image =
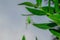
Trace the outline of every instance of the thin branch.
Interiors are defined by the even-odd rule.
[[[20,14],[23,16],[33,16],[33,14]]]

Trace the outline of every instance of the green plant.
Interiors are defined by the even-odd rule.
[[[54,29],[54,27],[60,26],[60,1],[59,0],[48,0],[48,6],[42,6],[42,0],[36,0],[36,4],[34,4],[30,2],[24,2],[24,3],[21,3],[17,5],[26,5],[26,7],[25,7],[28,11],[31,12],[31,14],[27,15],[26,16],[28,16],[28,20],[27,20],[29,24],[31,23],[31,20],[29,16],[37,15],[38,16],[46,15],[47,17],[50,18],[51,20],[50,20],[50,23],[42,23],[42,24],[32,23],[32,25],[34,25],[36,27],[40,29],[43,29],[43,30],[49,29],[50,32],[51,32],[53,35],[56,36],[57,38],[59,38],[58,40],[60,40],[60,30],[59,29]],[[54,6],[51,6],[51,1],[52,1]],[[24,15],[25,16],[25,15]]]
[[[25,35],[23,35],[22,40],[26,40]]]

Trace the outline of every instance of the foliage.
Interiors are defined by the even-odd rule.
[[[26,40],[25,36],[23,34],[22,40]]]
[[[33,15],[42,16],[42,15],[46,15],[47,17],[51,19],[50,21],[51,23],[43,23],[43,24],[32,23],[32,25],[34,25],[36,27],[40,29],[49,29],[49,30],[52,34],[55,35],[56,37],[60,38],[60,30],[52,29],[53,27],[60,26],[60,9],[59,8],[60,8],[60,0],[48,0],[48,6],[45,6],[44,7],[42,6],[42,0],[36,0],[36,4],[34,4],[30,2],[25,2],[18,5],[26,5],[26,9],[30,12],[31,12],[32,15],[32,17]],[[53,2],[54,6],[53,7],[51,6],[51,1]],[[31,21],[30,18],[28,18],[28,21],[30,24]],[[53,20],[53,21],[52,21]]]
[[[37,36],[36,39],[37,40],[38,40]]]

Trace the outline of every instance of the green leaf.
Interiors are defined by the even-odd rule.
[[[26,9],[30,12],[35,15],[46,15],[46,12],[42,10],[39,10],[31,8],[26,7]]]
[[[23,35],[22,40],[26,40],[25,35],[24,37]]]
[[[60,14],[56,14],[48,16],[49,18],[53,20],[53,21],[59,25],[60,25]]]
[[[54,29],[50,29],[50,32],[57,37],[60,37],[60,31]]]
[[[59,15],[60,13],[60,2],[59,4]]]
[[[42,0],[36,0],[37,4],[36,2],[37,6],[41,6],[42,4]]]
[[[60,0],[58,0],[58,3],[60,3]]]
[[[35,27],[43,29],[49,29],[49,28],[57,26],[57,24],[55,23],[46,23],[44,24],[33,24]]]
[[[35,7],[33,6],[35,5],[30,2],[23,2],[25,3],[21,3],[17,5],[24,5],[32,7]]]
[[[50,0],[53,2],[54,4],[54,0]],[[58,3],[60,3],[60,0],[58,0]]]
[[[31,19],[29,15],[27,18],[27,23],[30,24],[31,23]]]
[[[49,7],[47,5],[46,7],[42,7],[42,9],[48,13],[49,13]],[[55,11],[54,7],[50,7],[50,14],[54,14],[54,9]]]
[[[58,0],[53,0],[54,2],[54,6],[57,13],[58,13],[59,9],[59,5]]]

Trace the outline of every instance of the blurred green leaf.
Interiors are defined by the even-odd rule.
[[[36,4],[37,6],[41,6],[42,4],[42,0],[36,0],[37,3]]]
[[[25,35],[24,37],[23,35],[22,40],[26,40]]]
[[[60,0],[58,0],[58,3],[60,3]]]
[[[60,13],[60,2],[59,4],[59,15]]]
[[[42,7],[42,9],[48,13],[49,11],[49,7],[47,5],[46,7]],[[54,14],[54,9],[55,11],[54,7],[50,7],[50,14]]]
[[[47,29],[57,26],[57,24],[55,23],[47,23],[43,24],[33,24],[35,27],[43,29]]]
[[[59,25],[60,25],[60,14],[56,14],[48,16],[49,18],[53,20],[53,21]]]
[[[58,13],[59,9],[59,5],[58,0],[53,0],[54,2],[54,6],[57,13]]]
[[[29,15],[27,18],[28,25],[29,24],[31,23],[31,19]]]
[[[39,10],[31,8],[26,7],[26,9],[30,12],[35,15],[46,15],[46,12],[42,10]]]
[[[54,4],[54,0],[50,0],[53,2]],[[60,0],[58,0],[58,3],[60,3]]]
[[[60,31],[54,29],[50,29],[50,32],[57,37],[60,37]]]
[[[30,2],[23,2],[25,3],[21,3],[17,5],[24,5],[34,7],[34,6],[35,5]]]

